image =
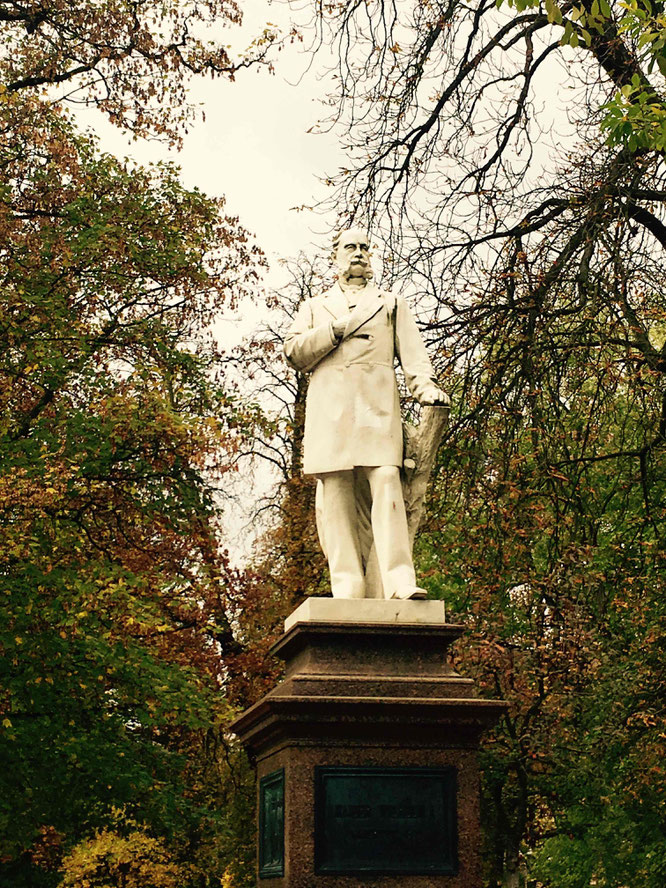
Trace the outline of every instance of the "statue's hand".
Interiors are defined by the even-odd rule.
[[[421,397],[420,402],[422,405],[433,406],[439,406],[450,407],[450,397],[442,390],[433,384],[425,389]]]
[[[333,323],[333,334],[339,341],[342,337],[351,316],[349,313],[336,319]]]

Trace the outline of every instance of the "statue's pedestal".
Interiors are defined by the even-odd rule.
[[[477,698],[472,680],[459,676],[446,661],[446,649],[464,631],[462,626],[447,623],[442,602],[309,599],[289,617],[273,652],[287,662],[285,679],[231,725],[258,766],[259,884],[263,888],[376,888],[435,888],[479,888],[479,798],[477,752],[481,732],[497,720],[504,704]]]

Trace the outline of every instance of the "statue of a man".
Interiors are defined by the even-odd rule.
[[[426,597],[416,583],[400,476],[403,459],[403,438],[398,389],[394,369],[395,357],[400,361],[408,387],[421,404],[448,404],[448,399],[438,385],[420,333],[405,300],[373,284],[368,235],[360,229],[341,231],[333,245],[338,272],[337,284],[324,294],[304,301],[284,342],[285,357],[297,371],[312,372],[307,395],[304,446],[304,473],[318,477],[318,529],[328,559],[333,597],[347,598],[381,597],[402,599]]]

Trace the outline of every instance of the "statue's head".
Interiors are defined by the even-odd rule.
[[[333,241],[333,258],[338,270],[339,278],[346,280],[363,278],[367,280],[371,278],[373,274],[370,259],[371,255],[369,238],[367,232],[358,228],[352,228],[338,232]]]

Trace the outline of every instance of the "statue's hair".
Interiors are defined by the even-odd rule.
[[[332,257],[335,258],[340,241],[341,237],[345,232],[350,231],[357,230],[365,232],[368,239],[368,245],[369,243],[369,234],[362,227],[358,226],[353,226],[351,227],[345,227],[340,229],[334,234],[332,242]]]

